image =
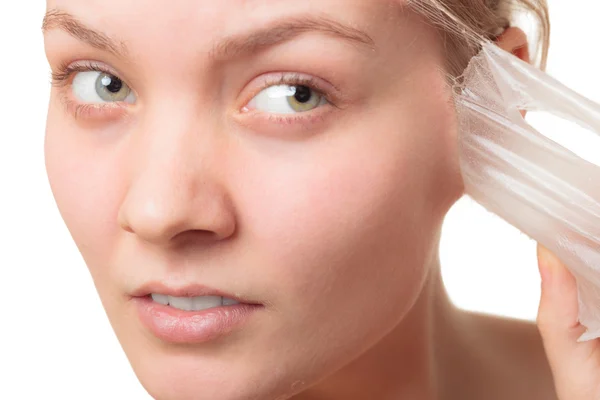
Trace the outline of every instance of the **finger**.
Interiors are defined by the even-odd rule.
[[[578,322],[578,306],[577,285],[574,277],[559,259],[542,246],[538,244],[538,263],[542,280],[542,291],[538,313],[537,322],[544,344],[549,361],[554,371],[563,368],[569,368],[575,363],[584,361],[589,356],[591,347],[583,343],[578,343],[577,339],[586,331]]]

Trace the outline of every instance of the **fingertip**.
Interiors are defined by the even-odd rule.
[[[539,327],[543,330],[557,330],[565,333],[577,323],[578,309],[577,283],[569,270],[553,253],[539,243],[537,249],[540,273],[542,280],[542,288],[537,320]]]
[[[562,266],[562,262],[549,250],[541,244],[538,244],[537,249],[537,254],[539,262],[544,267],[551,267]]]
[[[538,243],[537,249],[537,253],[538,265],[541,278],[542,282],[542,287],[549,285],[552,279],[553,271],[556,267],[557,260],[555,256],[546,248],[542,245]]]
[[[570,271],[562,261],[552,252],[542,245],[538,243],[537,250],[538,265],[544,286],[545,285],[550,283],[550,281],[559,281],[564,284],[572,280],[574,285],[574,278]]]

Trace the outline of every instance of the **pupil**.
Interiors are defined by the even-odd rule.
[[[114,93],[118,93],[122,88],[123,84],[121,80],[115,77],[108,76],[104,76],[102,79],[102,83],[109,92]]]
[[[310,88],[306,86],[296,86],[296,91],[294,96],[295,100],[299,102],[300,103],[304,103],[308,102],[311,98],[312,94],[312,92]]]

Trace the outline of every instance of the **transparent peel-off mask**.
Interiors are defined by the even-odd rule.
[[[474,57],[454,88],[454,97],[459,126],[459,149],[461,169],[467,194],[480,204],[549,249],[565,263],[576,278],[578,287],[580,323],[588,330],[579,340],[584,341],[600,337],[600,167],[584,159],[541,133],[527,122],[520,111],[543,111],[572,122],[598,135],[600,131],[600,106],[568,88],[542,71],[526,63],[490,42],[484,42],[480,53]],[[574,135],[575,132],[564,131],[563,135]]]

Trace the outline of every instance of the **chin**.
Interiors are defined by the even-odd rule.
[[[148,354],[143,358],[139,358],[132,362],[132,366],[139,381],[151,397],[156,400],[283,400],[288,399],[300,391],[299,380],[276,374],[282,369],[277,367],[263,369],[271,372],[259,372],[262,368],[255,362],[249,365],[242,362],[227,362],[223,360],[215,363],[205,362],[199,362],[200,357],[215,361],[219,356],[218,351],[203,353],[201,349],[197,353],[195,362],[190,357],[190,349],[182,348],[177,350],[171,349],[168,358],[161,361],[158,357],[153,360]]]

